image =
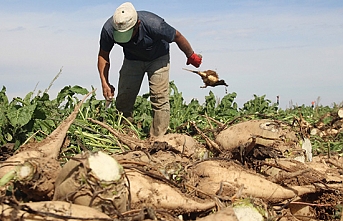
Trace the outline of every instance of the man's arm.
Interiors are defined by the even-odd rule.
[[[180,50],[184,52],[187,58],[191,56],[194,52],[190,44],[186,38],[178,31],[176,29],[176,35],[175,33],[174,41],[178,46],[180,49]]]
[[[99,73],[102,86],[103,95],[106,100],[111,100],[114,96],[114,88],[109,82],[109,77],[110,61],[109,56],[110,52],[107,52],[101,49],[99,51],[98,57],[98,61],[97,65]]]
[[[174,42],[177,44],[181,51],[183,51],[187,58],[187,65],[191,64],[196,67],[199,67],[202,61],[202,57],[196,54],[195,54],[190,44],[186,38],[178,31],[176,29],[176,33],[174,38]]]

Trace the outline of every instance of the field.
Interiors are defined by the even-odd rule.
[[[128,121],[116,109],[113,102],[107,109],[105,101],[96,99],[96,92],[77,86],[65,86],[53,100],[47,92],[30,92],[23,98],[8,99],[5,86],[0,92],[0,135],[1,159],[0,177],[2,213],[2,220],[18,220],[23,216],[27,220],[84,220],[167,220],[342,220],[343,180],[343,110],[340,104],[329,106],[294,106],[283,110],[263,96],[255,96],[240,108],[235,101],[237,93],[230,93],[219,100],[211,91],[202,105],[195,98],[187,104],[174,83],[170,81],[170,93],[171,119],[168,134],[158,140],[151,140],[148,136],[152,110],[149,101],[149,94],[140,95],[135,102],[134,122]],[[18,175],[28,163],[34,168],[34,174],[25,177],[25,183]],[[106,176],[90,174],[92,170],[113,174],[117,169],[119,176],[109,182]],[[52,207],[56,208],[61,200],[72,204],[62,205],[63,209],[46,209]],[[43,152],[50,148],[48,144],[55,147],[56,155]],[[94,153],[101,153],[98,167],[94,166],[93,159],[99,156]],[[67,205],[92,207],[93,210],[68,207]],[[67,182],[74,184],[73,188],[62,189]],[[87,213],[75,215],[77,209]],[[60,132],[55,129],[64,124]],[[112,163],[108,156],[120,164]],[[20,153],[22,158],[12,158]],[[37,190],[40,184],[46,188]],[[1,173],[7,166],[12,168]],[[82,197],[89,194],[86,202]],[[42,203],[39,207],[31,202]],[[40,162],[45,157],[49,162]],[[88,92],[89,96],[81,100]],[[70,171],[77,171],[73,176]]]

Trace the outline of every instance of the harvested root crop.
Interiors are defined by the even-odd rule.
[[[322,138],[328,138],[336,136],[343,131],[343,108],[341,108],[337,111],[329,112],[322,116],[321,117],[314,125],[310,125],[309,127],[311,130],[311,135],[317,135]]]
[[[282,158],[277,160],[273,159],[265,159],[265,165],[260,167],[261,173],[265,175],[267,179],[275,183],[280,184],[288,185],[289,186],[294,185],[298,185],[300,186],[312,184],[317,182],[322,183],[326,180],[330,180],[328,176],[324,173],[322,173],[313,168],[309,166],[311,164],[306,164],[295,160],[284,158]]]
[[[340,108],[337,113],[337,115],[340,117],[338,118],[343,118],[343,108]]]
[[[14,180],[21,191],[27,194],[29,199],[36,200],[44,200],[51,199],[52,197],[54,186],[54,182],[60,169],[60,165],[58,161],[50,158],[38,158],[30,158],[21,165],[16,167],[15,169],[9,172],[1,178],[1,185],[5,185],[11,181]],[[30,153],[35,153],[34,151]]]
[[[11,180],[18,181],[19,185],[21,185],[21,190],[27,194],[29,199],[42,200],[50,199],[52,197],[54,186],[54,182],[60,170],[59,162],[57,160],[59,153],[68,129],[75,119],[81,106],[84,101],[92,92],[89,92],[79,104],[75,106],[74,110],[52,133],[39,143],[32,143],[26,144],[20,147],[19,152],[9,158],[1,164],[0,172],[1,182],[3,185],[7,183]]]
[[[225,82],[224,80],[219,80],[219,76],[218,75],[215,71],[211,70],[203,71],[204,72],[199,71],[195,71],[183,68],[184,70],[192,72],[198,74],[202,79],[205,85],[200,88],[205,88],[208,86],[214,87],[219,85],[223,85],[227,87],[228,86]]]
[[[2,205],[0,208],[0,217],[2,221],[24,220],[27,221],[61,221],[70,220],[77,221],[88,220],[92,221],[109,220],[107,221],[113,220],[108,216],[94,209],[87,207],[79,205],[71,204],[66,202],[54,201],[42,201],[40,202],[23,203],[18,205],[12,204]]]
[[[274,146],[279,149],[282,153],[286,151],[291,153],[291,149],[288,147],[293,147],[293,149],[299,150],[302,152],[298,139],[293,131],[280,123],[272,120],[252,120],[236,124],[220,132],[217,136],[215,141],[223,149],[231,152],[238,149],[246,154],[247,154],[252,150],[255,145],[266,146]],[[252,146],[249,144],[253,144]]]
[[[267,219],[268,215],[264,209],[260,206],[255,204],[252,199],[248,198],[245,198],[234,201],[233,205],[233,209],[236,216],[239,221],[252,221],[250,220],[259,221],[263,221]]]
[[[290,213],[299,220],[308,221],[313,221],[317,219],[313,219],[315,216],[314,210],[313,210],[309,204],[310,203],[303,202],[303,200],[301,199],[300,199],[292,201],[289,205]]]
[[[198,221],[221,221],[225,220],[228,221],[239,221],[239,220],[236,215],[232,207],[230,206],[229,206],[213,214],[211,214],[203,218],[198,219]]]
[[[314,191],[314,188],[302,188],[298,189],[297,187],[287,188],[267,180],[263,176],[246,170],[237,164],[225,161],[204,161],[194,166],[193,171],[195,176],[200,177],[194,185],[199,189],[208,194],[222,196],[226,198],[231,197],[238,197],[234,195],[238,193],[241,196],[250,196],[268,201],[280,201],[292,198],[299,194],[303,194]]]
[[[156,138],[154,141],[163,142],[165,142],[169,144],[174,150],[178,152],[183,156],[190,157],[194,159],[202,159],[207,157],[203,155],[208,155],[208,151],[197,142],[194,138],[184,134],[167,134]]]
[[[76,156],[65,164],[55,183],[55,192],[53,200],[56,201],[65,201],[80,205],[88,206],[96,209],[109,215],[118,215],[127,210],[128,196],[128,190],[124,175],[124,171],[123,168],[115,159],[103,152],[100,151],[92,153],[88,152]]]
[[[126,173],[130,182],[130,189],[132,200],[132,208],[140,208],[143,206],[157,208],[166,210],[171,211],[175,214],[186,214],[192,212],[206,211],[207,210],[215,207],[215,202],[211,200],[210,201],[206,201],[198,199],[193,199],[183,194],[176,188],[174,188],[166,183],[159,181],[141,173],[133,170],[126,170]]]

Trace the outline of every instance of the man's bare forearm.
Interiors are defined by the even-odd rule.
[[[174,37],[174,42],[177,44],[181,51],[183,51],[187,58],[191,56],[193,53],[194,52],[190,44],[186,38],[178,31],[176,31],[175,38]]]
[[[109,80],[108,79],[110,66],[109,57],[109,53],[101,50],[99,51],[98,60],[98,69],[100,77],[102,84],[107,83],[105,84],[109,84]]]

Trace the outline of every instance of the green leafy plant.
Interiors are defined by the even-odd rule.
[[[210,90],[203,105],[197,99],[193,99],[187,104],[174,82],[170,82],[170,132],[195,133],[190,122],[194,122],[200,130],[205,131],[214,127],[209,117],[224,124],[229,122],[257,118],[272,118],[292,124],[295,118],[303,117],[310,125],[314,125],[320,121],[326,126],[330,126],[333,114],[341,107],[337,104],[332,107],[318,105],[314,108],[309,106],[293,106],[287,109],[282,109],[268,99],[266,99],[266,95],[260,96],[255,95],[240,108],[235,101],[237,94],[233,92],[225,95],[221,100]],[[60,90],[55,99],[51,99],[46,91],[37,95],[30,91],[23,99],[18,97],[9,102],[4,86],[0,92],[0,146],[9,143],[14,143],[16,148],[25,142],[38,141],[42,140],[56,128],[62,120],[70,114],[82,95],[86,94],[88,90],[79,86],[66,86]],[[149,133],[149,128],[152,121],[152,110],[148,93],[137,97],[134,107],[133,116],[134,120],[133,124],[129,121],[115,108],[115,99],[108,109],[105,105],[105,100],[97,100],[94,92],[91,97],[83,104],[75,121],[69,130],[68,136],[70,143],[67,151],[71,153],[77,153],[84,149],[107,149],[111,151],[119,151],[116,138],[105,129],[88,121],[88,117],[105,123],[119,131],[124,131],[126,126],[140,138],[145,139]],[[343,135],[341,131],[336,135],[325,139],[318,136],[311,136],[311,142],[314,150],[321,154],[330,151],[342,152],[342,141]]]
[[[265,98],[266,96],[267,95],[259,96],[258,96],[254,94],[254,99],[250,100],[243,104],[243,108],[240,109],[240,113],[241,112],[245,114],[265,114],[276,113],[277,109],[277,104],[271,104],[271,102],[270,100]]]

